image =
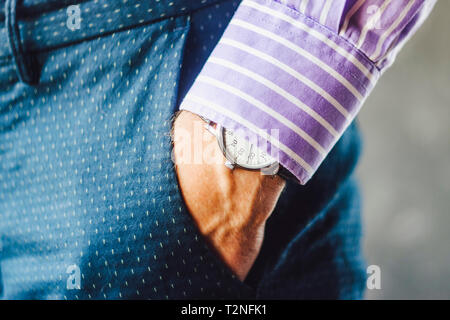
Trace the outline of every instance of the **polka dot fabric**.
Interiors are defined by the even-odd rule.
[[[265,240],[260,254],[245,283],[241,283],[216,256],[199,233],[186,208],[179,190],[171,156],[170,128],[173,114],[224,31],[240,1],[228,0],[174,1],[154,0],[143,2],[131,0],[108,2],[101,0],[74,1],[24,0],[23,17],[18,23],[25,48],[36,57],[40,83],[31,87],[19,81],[0,14],[0,299],[159,299],[266,298],[361,298],[363,290],[363,263],[360,253],[360,221],[358,195],[351,175],[358,156],[359,143],[356,125],[351,126],[306,187],[289,183],[267,225]],[[66,28],[66,7],[75,2],[79,2],[82,18],[80,31],[72,31]]]
[[[40,81],[37,86],[28,86],[17,81],[14,65],[7,59],[1,67],[0,162],[0,182],[1,296],[7,299],[154,299],[243,297],[250,290],[238,281],[215,256],[198,233],[183,203],[178,187],[171,157],[170,127],[173,114],[176,110],[179,74],[190,24],[189,15],[184,15],[109,34],[37,54],[41,68]],[[68,267],[75,265],[80,270],[80,289],[68,287]]]

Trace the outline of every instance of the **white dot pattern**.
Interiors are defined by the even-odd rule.
[[[206,245],[189,216],[179,191],[171,158],[170,119],[220,37],[240,1],[226,0],[153,0],[142,2],[135,0],[108,1],[102,0],[79,1],[84,20],[80,32],[74,33],[65,28],[65,8],[74,1],[24,0],[25,4],[37,4],[44,14],[19,24],[27,49],[36,50],[41,72],[39,85],[31,87],[18,82],[4,27],[0,26],[0,299],[173,299],[196,298],[362,298],[365,273],[360,253],[360,219],[357,192],[352,181],[344,183],[356,163],[358,146],[356,126],[352,124],[334,148],[307,187],[288,184],[266,226],[265,242],[245,285],[238,281]],[[67,288],[67,268],[74,265],[80,269],[80,290]],[[51,5],[53,13],[44,13]]]
[[[3,89],[0,95],[0,291],[2,299],[153,299],[235,297],[247,295],[250,290],[238,281],[207,246],[191,220],[182,200],[171,159],[170,120],[176,110],[180,72],[186,48],[197,47],[198,30],[206,30],[200,23],[191,23],[188,14],[98,36],[93,39],[41,52],[37,56],[41,68],[40,81],[37,86],[27,86],[18,82],[13,61],[6,59],[0,67],[0,82]],[[183,72],[186,84],[217,41],[225,20],[231,17],[232,12],[225,13],[221,5],[213,5],[207,12],[215,11],[223,17],[209,35],[202,34],[205,40],[200,54],[186,54],[186,68]],[[66,269],[73,264],[79,267],[81,289],[68,289]],[[234,2],[226,8],[234,9],[238,3]],[[206,23],[214,23],[212,15]],[[189,36],[191,44],[185,45]]]

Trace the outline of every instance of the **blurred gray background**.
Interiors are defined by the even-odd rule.
[[[428,20],[403,49],[393,66],[385,74],[361,111],[359,119],[365,142],[362,159],[357,170],[360,180],[363,194],[364,222],[365,231],[364,248],[368,264],[378,265],[381,269],[381,290],[367,290],[366,298],[371,299],[450,299],[450,33],[450,0],[440,0]]]

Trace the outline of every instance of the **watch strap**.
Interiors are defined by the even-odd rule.
[[[277,173],[279,176],[289,181],[293,182],[297,184],[300,184],[300,181],[296,178],[297,177],[293,174],[287,169],[280,164],[279,165],[279,169]]]

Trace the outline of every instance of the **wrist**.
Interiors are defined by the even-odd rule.
[[[199,229],[221,258],[240,279],[244,279],[259,252],[262,242],[265,223],[273,210],[285,183],[281,177],[263,175],[259,172],[236,168],[232,171],[224,165],[225,159],[219,147],[215,136],[206,129],[204,121],[195,114],[183,111],[178,114],[174,124],[173,136],[174,142],[174,158],[181,191],[187,207]]]

